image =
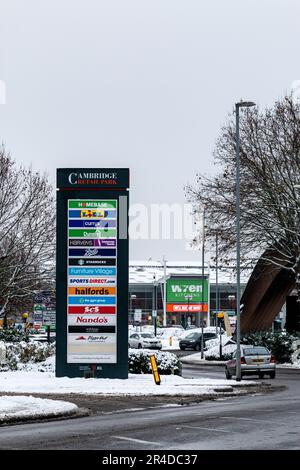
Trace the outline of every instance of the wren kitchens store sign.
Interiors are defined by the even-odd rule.
[[[58,196],[57,201],[57,353],[56,376],[82,377],[87,371],[97,377],[114,377],[127,378],[128,344],[128,311],[127,307],[128,289],[128,202],[129,169],[57,169]]]
[[[209,289],[208,278],[207,276],[201,277],[202,276],[188,277],[179,277],[173,276],[167,280],[167,311],[175,313],[186,312],[202,312],[202,307],[204,312],[208,312],[208,293]]]

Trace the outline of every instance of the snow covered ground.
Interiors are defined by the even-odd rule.
[[[130,374],[127,380],[116,379],[70,378],[64,377],[60,378],[56,378],[54,372],[54,358],[52,357],[40,365],[34,364],[26,370],[10,371],[0,373],[0,392],[36,393],[65,394],[80,394],[127,395],[198,395],[217,394],[219,389],[222,391],[227,389],[229,391],[236,386],[236,381],[232,380],[204,379],[185,379],[181,377],[172,375],[168,376],[164,375],[161,376],[161,386],[156,385],[151,374],[139,375]],[[253,381],[249,382],[243,381],[242,386],[253,385]]]
[[[77,405],[68,402],[46,399],[37,398],[30,396],[0,396],[0,423],[5,421],[14,420],[18,420],[28,418],[39,418],[51,415],[52,416],[57,416],[67,414],[74,412],[78,409]]]
[[[276,368],[287,368],[300,369],[300,362],[299,358],[296,362],[292,363],[277,364]]]
[[[179,348],[179,339],[173,336],[171,342],[169,338],[160,338],[162,342],[162,349],[163,351],[178,350]]]

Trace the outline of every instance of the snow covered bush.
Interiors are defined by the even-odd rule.
[[[275,357],[277,363],[292,363],[292,355],[294,351],[293,346],[293,342],[295,339],[295,337],[285,332],[278,331],[273,333],[270,331],[263,331],[259,332],[249,333],[242,336],[242,342],[246,344],[264,346],[271,351],[271,352]]]
[[[220,359],[219,349],[219,345],[217,345],[211,348],[206,351],[204,351],[204,356],[206,360],[210,361],[215,360],[213,361],[219,360],[226,361],[230,359],[231,359],[232,354],[236,349],[236,344],[235,344],[231,342],[225,346],[222,347],[222,356]]]
[[[219,349],[220,345],[220,337],[216,338],[206,341],[205,345],[206,349],[204,352],[204,356],[206,360],[214,360],[214,361],[218,360],[222,361],[231,359],[232,352],[234,352],[236,348],[236,344],[232,339],[232,337],[229,337],[225,334],[221,335],[222,347],[222,356],[220,359],[220,353]]]
[[[28,339],[24,331],[20,331],[15,329],[16,328],[10,328],[6,329],[1,329],[0,332],[0,341],[15,343],[17,343],[21,341],[27,341],[28,343]]]
[[[169,374],[181,375],[181,364],[176,355],[168,352],[143,350],[129,350],[128,369],[130,373],[141,374],[145,373],[147,374],[152,372],[150,361],[150,356],[155,354],[158,369],[159,373],[163,375],[171,375]]]
[[[51,344],[46,343],[32,342],[27,343],[23,341],[17,343],[6,343],[6,363],[7,367],[11,370],[16,370],[23,367],[24,364],[31,363],[36,363],[41,362],[55,353],[55,346],[52,342]]]
[[[206,340],[205,345],[206,350],[213,348],[218,347],[220,343],[220,337],[218,336],[219,337],[210,340]],[[221,335],[222,346],[226,346],[228,344],[235,344],[235,343],[232,339],[232,337],[228,337],[226,334],[222,334],[224,335]]]

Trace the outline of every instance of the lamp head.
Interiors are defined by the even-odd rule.
[[[241,101],[236,103],[236,107],[252,107],[256,105],[256,103],[251,101],[245,101],[241,100]]]

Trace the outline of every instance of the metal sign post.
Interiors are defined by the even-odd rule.
[[[73,168],[75,169],[57,169],[57,264],[56,287],[57,298],[56,307],[56,343],[57,347],[56,362],[56,376],[79,377],[92,370],[95,377],[128,378],[128,203],[129,169],[101,169]]]
[[[219,320],[219,352],[220,360],[222,357],[222,324],[221,320],[224,318],[224,314],[223,312],[219,312],[218,314],[217,312],[217,317]]]

